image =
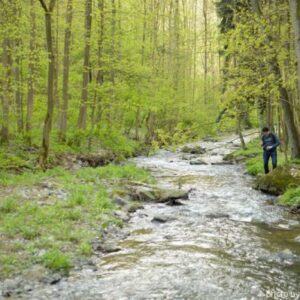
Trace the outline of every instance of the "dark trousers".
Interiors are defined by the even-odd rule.
[[[264,150],[263,155],[264,164],[264,168],[265,174],[269,173],[269,160],[271,156],[272,162],[272,166],[274,170],[277,166],[277,152],[276,150],[270,151]]]

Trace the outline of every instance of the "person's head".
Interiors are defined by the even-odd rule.
[[[262,130],[262,134],[264,135],[268,135],[270,132],[270,131],[269,127],[264,127]]]

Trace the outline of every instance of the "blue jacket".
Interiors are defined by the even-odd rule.
[[[272,151],[276,150],[276,149],[280,144],[280,142],[277,136],[273,133],[269,133],[268,135],[263,135],[262,138],[262,145],[264,150],[267,151]],[[268,145],[269,146],[273,147],[272,148],[267,150]]]

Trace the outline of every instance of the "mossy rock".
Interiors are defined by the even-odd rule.
[[[234,154],[232,153],[230,153],[226,155],[223,157],[224,162],[225,161],[232,161],[234,158]]]
[[[180,150],[184,153],[195,154],[202,154],[206,153],[206,151],[203,147],[199,146],[185,146]]]
[[[108,151],[102,151],[96,154],[82,154],[77,156],[77,160],[80,161],[87,166],[97,168],[95,167],[103,166],[107,165],[115,160],[116,158],[112,152]]]
[[[128,192],[133,201],[150,202],[165,203],[171,200],[184,199],[188,199],[188,195],[189,193],[188,191],[172,189],[162,189],[155,186],[149,185],[145,185],[141,186],[133,186],[129,187]]]
[[[300,176],[293,176],[291,172],[291,168],[287,166],[283,166],[285,167],[279,167],[274,170],[268,174],[267,175],[259,176],[256,179],[255,184],[255,188],[264,192],[274,195],[280,195],[284,193],[289,187],[295,187],[299,185],[300,185]]]

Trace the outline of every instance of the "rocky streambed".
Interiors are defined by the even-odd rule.
[[[245,174],[243,165],[223,161],[223,157],[239,146],[237,139],[233,136],[217,141],[210,140],[190,145],[175,152],[161,150],[155,156],[134,158],[133,162],[152,171],[158,182],[158,187],[140,186],[136,183],[132,184],[131,196],[143,203],[143,209],[136,208],[131,211],[127,226],[123,231],[111,234],[113,238],[108,237],[107,241],[112,243],[111,247],[90,259],[90,263],[74,269],[69,277],[38,284],[19,295],[14,299],[300,299],[300,221],[298,216],[292,215],[284,208],[271,205],[273,198],[252,188],[253,178]],[[170,190],[174,192],[172,197],[165,195]],[[114,201],[124,202],[124,198],[120,197]]]

